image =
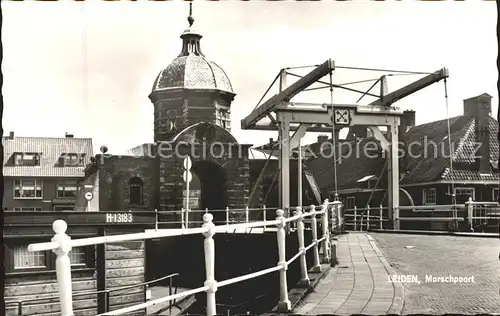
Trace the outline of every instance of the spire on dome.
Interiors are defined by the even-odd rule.
[[[180,36],[183,42],[182,50],[179,57],[192,55],[205,57],[201,51],[200,44],[200,40],[202,36],[193,30],[192,26],[194,22],[194,19],[192,15],[192,1],[190,1],[189,6],[190,6],[189,11],[189,15],[187,19],[189,24],[189,28],[183,32],[184,33]]]
[[[194,19],[192,15],[192,1],[190,1],[189,6],[190,6],[189,15],[187,19],[188,19],[189,26],[192,27],[193,23],[194,23]]]

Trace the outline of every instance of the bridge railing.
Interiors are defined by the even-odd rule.
[[[52,250],[57,256],[56,261],[56,272],[62,316],[73,316],[71,268],[69,253],[73,247],[87,246],[108,243],[159,238],[186,235],[201,234],[205,237],[204,244],[206,279],[203,286],[124,308],[105,313],[100,315],[122,315],[147,308],[147,307],[203,292],[206,292],[207,300],[207,315],[212,316],[216,314],[216,292],[218,288],[258,277],[270,273],[279,272],[279,287],[280,297],[278,305],[279,311],[285,312],[290,310],[291,306],[288,296],[287,271],[288,266],[300,257],[301,283],[309,283],[306,255],[307,250],[313,250],[314,263],[313,270],[320,271],[319,246],[322,245],[323,261],[327,263],[330,259],[330,228],[334,229],[337,227],[329,224],[329,212],[340,214],[340,202],[335,202],[331,204],[326,200],[319,210],[315,206],[311,206],[305,213],[301,207],[296,208],[294,215],[285,219],[284,211],[280,209],[276,211],[276,220],[224,225],[214,225],[212,213],[203,214],[203,226],[199,228],[173,229],[161,229],[139,233],[76,239],[72,240],[66,233],[67,223],[59,219],[53,223],[54,235],[50,242],[30,244],[28,250],[32,252]],[[279,260],[276,266],[241,276],[221,281],[215,281],[215,260],[214,235],[218,232],[226,232],[239,229],[264,227],[264,225],[276,227]],[[298,238],[298,251],[291,259],[286,260],[285,244],[286,238],[286,226],[291,223],[296,223]],[[307,217],[311,219],[312,237],[312,243],[307,246],[304,245],[304,221]],[[321,215],[322,238],[318,237],[317,215]]]
[[[474,201],[470,198],[465,204],[403,206],[397,207],[401,211],[411,211],[419,216],[401,216],[396,219],[399,221],[412,221],[416,222],[420,221],[435,222],[452,222],[456,223],[460,222],[467,221],[469,229],[473,231],[485,225],[486,221],[500,221],[500,207],[498,202],[488,202]],[[367,206],[363,208],[354,206],[354,208],[344,210],[344,215],[346,219],[345,225],[352,230],[361,230],[373,228],[383,228],[383,223],[391,220],[383,215],[387,208],[382,206],[378,207],[373,207]],[[442,213],[441,217],[432,215]]]
[[[97,291],[80,291],[72,294],[72,298],[85,296],[102,295],[104,296],[104,309],[109,312],[110,304],[110,294],[114,292],[140,287],[143,287],[147,292],[151,286],[165,280],[169,279],[168,285],[169,293],[172,294],[172,293],[176,294],[178,290],[177,286],[173,284],[173,278],[180,275],[177,272],[157,279],[137,284]],[[38,297],[19,300],[10,300],[8,299],[5,301],[6,309],[14,307],[17,308],[17,316],[23,316],[23,306],[30,305],[36,302],[40,304],[58,299],[60,296],[48,296],[46,297]],[[169,302],[168,308],[170,312],[174,306],[175,308],[177,302],[175,300]]]

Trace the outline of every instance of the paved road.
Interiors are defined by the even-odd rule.
[[[402,285],[388,282],[388,277],[393,273],[392,269],[383,257],[371,238],[363,233],[351,233],[351,234],[339,236],[337,244],[337,256],[340,262],[338,266],[328,272],[325,278],[321,280],[312,293],[308,295],[295,312],[299,314],[307,314],[311,315],[328,314],[342,315],[361,314],[373,315],[384,314],[397,314],[402,311],[404,294]]]
[[[498,258],[500,247],[499,239],[468,237],[438,236],[370,233],[387,260],[400,275],[417,275],[420,283],[404,283],[405,289],[405,303],[404,314],[415,313],[438,314],[445,313],[467,314],[486,313],[500,313],[500,262]],[[474,277],[474,282],[463,283],[425,283],[425,275],[439,276]],[[404,246],[415,246],[408,248]]]

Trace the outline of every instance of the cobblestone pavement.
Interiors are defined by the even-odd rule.
[[[329,271],[325,278],[321,280],[312,293],[307,296],[295,312],[299,314],[310,314],[314,315],[323,314],[348,315],[360,313],[369,315],[386,314],[398,314],[402,311],[404,294],[402,284],[388,282],[389,275],[393,273],[392,269],[382,256],[377,247],[369,236],[363,233],[353,233],[339,236],[337,243],[337,254],[339,265]]]
[[[385,257],[395,269],[399,275],[417,275],[420,283],[403,283],[405,288],[405,300],[404,313],[437,314],[445,313],[464,314],[489,313],[494,314],[500,313],[500,296],[499,292],[500,280],[500,263],[499,259],[500,243],[498,239],[470,237],[440,236],[370,233]],[[425,280],[426,275],[445,277],[450,275],[458,277],[474,277],[474,282],[464,283],[430,283]]]

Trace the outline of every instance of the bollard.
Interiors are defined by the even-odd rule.
[[[203,234],[205,238],[204,243],[205,262],[206,276],[206,280],[203,286],[208,286],[206,302],[206,306],[207,316],[214,316],[216,313],[216,299],[215,294],[217,290],[217,283],[215,279],[215,248],[213,236],[215,235],[213,220],[213,214],[207,213],[203,215],[203,227],[208,228],[208,231]]]
[[[326,211],[322,214],[323,230],[323,238],[324,236],[323,245],[323,263],[327,263],[330,261],[330,257],[329,250],[330,252],[330,247],[329,242],[330,244],[330,239],[328,225],[328,210],[330,209],[328,205],[328,199],[325,203],[324,210]]]
[[[330,264],[331,267],[335,267],[338,264],[336,250],[336,245],[333,241],[331,244],[331,249],[330,253],[331,257]]]
[[[298,244],[299,252],[301,253],[300,258],[301,278],[299,282],[299,286],[303,287],[307,287],[310,285],[310,281],[308,277],[305,246],[304,237],[304,228],[303,215],[301,207],[296,207],[295,215],[298,215],[299,217],[297,220],[297,228]]]
[[[277,234],[278,250],[279,260],[278,265],[282,267],[279,271],[280,289],[280,299],[277,306],[278,312],[288,312],[291,308],[291,303],[288,297],[287,280],[287,272],[286,251],[285,228],[286,224],[284,216],[284,211],[278,208],[277,212],[277,217],[276,219],[281,222],[277,226]]]
[[[245,206],[245,220],[247,224],[249,221],[249,207],[247,206]]]
[[[229,219],[230,221],[229,214],[229,207],[226,207],[226,225],[229,225]]]
[[[316,209],[317,208],[313,205],[310,206],[310,211],[313,213],[311,217],[312,235],[312,242],[314,243],[313,250],[314,265],[313,266],[313,272],[319,272],[321,271],[321,267],[319,259],[318,242],[317,243],[318,237],[317,230]]]
[[[71,238],[66,234],[67,224],[64,220],[56,220],[53,224],[53,229],[55,234],[51,241],[59,244],[59,248],[52,250],[57,255],[56,262],[56,275],[59,288],[59,293],[61,309],[61,316],[73,316],[72,297],[71,263],[68,255],[71,250],[71,243],[70,245]]]
[[[473,220],[473,204],[472,197],[469,197],[469,200],[465,203],[467,204],[468,218],[469,227],[472,232],[474,231]]]

